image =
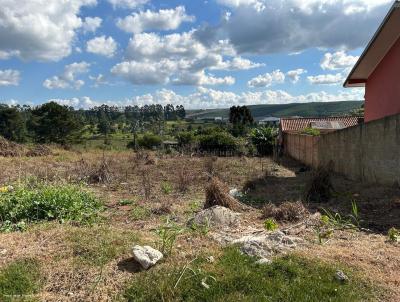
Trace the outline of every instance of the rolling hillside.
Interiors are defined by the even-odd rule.
[[[258,119],[269,116],[282,117],[298,116],[307,117],[314,117],[333,116],[342,115],[347,113],[354,109],[361,107],[364,101],[344,101],[340,102],[326,102],[304,103],[281,104],[275,105],[255,105],[249,106],[254,118]],[[229,117],[229,108],[222,109],[215,109],[193,110],[187,110],[187,117],[192,118],[204,118],[225,117]]]

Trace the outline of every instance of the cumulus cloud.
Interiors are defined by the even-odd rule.
[[[278,70],[273,71],[272,73],[268,73],[261,75],[258,76],[248,81],[248,86],[253,88],[260,87],[268,87],[275,84],[279,84],[284,83],[285,79],[285,74],[278,69]]]
[[[278,0],[271,1],[263,0],[247,1],[235,0],[220,0],[218,1],[233,8],[229,18],[224,18],[218,26],[205,26],[198,31],[197,35],[206,43],[224,38],[232,43],[239,54],[266,54],[282,52],[296,52],[315,47],[343,49],[356,49],[365,45],[387,12],[391,0],[374,1],[366,0]]]
[[[335,74],[326,74],[322,75],[312,76],[307,77],[310,83],[314,85],[336,85],[340,84],[344,82],[344,77],[342,73],[339,73]]]
[[[99,17],[86,17],[84,20],[82,27],[83,31],[86,33],[90,32],[94,33],[100,27],[102,23],[102,19]]]
[[[126,52],[126,60],[115,65],[112,69],[112,73],[122,77],[133,84],[166,84],[171,83],[175,85],[231,85],[235,83],[235,79],[231,76],[221,77],[216,77],[207,73],[210,70],[245,70],[264,66],[264,64],[256,63],[244,58],[232,56],[234,54],[225,41],[221,41],[208,47],[199,42],[194,35],[194,31],[177,33],[161,36],[155,33],[145,33],[135,34],[130,40]]]
[[[67,1],[49,0],[21,1],[2,0],[1,2],[0,21],[0,50],[2,58],[7,57],[16,56],[25,60],[56,61],[68,56],[71,52],[72,46],[77,29],[81,27],[83,23],[81,19],[78,15],[82,6],[92,5],[96,4],[96,0],[73,0]]]
[[[0,70],[0,86],[17,86],[19,85],[20,77],[20,72],[17,70],[8,69],[4,70]]]
[[[96,37],[88,41],[86,47],[87,52],[88,52],[108,57],[113,57],[117,49],[117,44],[112,37],[110,37],[106,38],[103,34],[103,36]]]
[[[337,51],[339,52],[331,53],[325,53],[323,58],[321,61],[321,68],[325,70],[332,70],[347,69],[352,67],[357,61],[359,57],[355,56],[347,55],[345,51]]]
[[[102,85],[108,85],[109,83],[106,78],[103,74],[99,74],[96,76],[88,76],[90,77],[88,78],[94,82],[93,87],[97,88],[98,87]]]
[[[307,73],[307,70],[303,69],[296,69],[294,70],[288,71],[286,75],[290,78],[291,82],[295,84],[296,83],[300,80],[300,76],[303,74]]]
[[[115,8],[128,8],[132,9],[143,5],[149,2],[149,0],[108,0],[109,3]]]
[[[64,105],[72,106],[76,108],[89,108],[103,104],[119,106],[137,105],[141,106],[145,105],[158,104],[164,105],[169,104],[183,104],[187,109],[222,108],[227,108],[234,105],[271,104],[305,103],[310,102],[323,102],[340,101],[363,100],[363,91],[358,89],[342,91],[335,94],[331,94],[324,91],[313,93],[294,95],[282,90],[268,90],[257,92],[244,92],[239,94],[229,91],[217,90],[203,87],[199,87],[196,91],[188,95],[182,95],[168,89],[163,89],[150,93],[136,96],[122,100],[105,100],[107,101],[94,100],[89,97],[66,99],[58,99],[52,100]]]
[[[77,75],[83,74],[89,71],[90,64],[84,61],[78,63],[76,62],[65,66],[63,74],[58,76],[54,76],[45,80],[43,83],[43,86],[48,89],[61,89],[72,88],[78,90],[84,85],[85,81],[76,78]]]
[[[192,22],[195,20],[195,16],[190,16],[186,14],[185,6],[179,6],[174,9],[162,9],[157,12],[149,10],[143,11],[133,13],[133,14],[122,19],[117,19],[117,25],[123,30],[130,33],[139,33],[151,30],[165,30],[163,31],[173,30],[177,29],[183,22]]]

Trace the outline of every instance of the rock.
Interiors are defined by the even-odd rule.
[[[206,258],[207,262],[210,263],[214,263],[215,261],[214,257],[212,256],[210,256]]]
[[[237,188],[233,188],[235,189],[231,189],[229,192],[229,196],[230,195],[235,198],[239,198],[243,196],[243,195]]]
[[[213,206],[213,207],[203,210],[197,213],[193,219],[192,219],[187,223],[191,226],[193,225],[212,226],[235,226],[239,224],[239,220],[240,214],[232,211],[230,209],[220,206]]]
[[[342,283],[344,283],[348,281],[349,279],[347,275],[342,271],[341,270],[337,270],[335,274],[335,279]]]
[[[146,270],[152,266],[154,266],[157,262],[163,258],[163,254],[159,251],[149,246],[141,246],[137,245],[133,247],[133,256],[136,261]]]
[[[252,257],[269,259],[274,255],[284,253],[292,249],[296,248],[298,239],[293,238],[286,235],[280,231],[258,235],[248,235],[232,241],[231,244],[239,244],[241,252]]]
[[[262,258],[258,260],[257,259],[256,264],[263,265],[268,265],[272,263],[273,262],[269,259],[265,258]]]

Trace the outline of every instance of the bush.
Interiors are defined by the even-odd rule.
[[[328,202],[331,198],[334,191],[332,181],[332,173],[333,163],[331,162],[326,166],[322,166],[315,170],[311,178],[306,185],[305,190],[305,200],[311,202],[311,201],[322,202]]]
[[[145,133],[143,136],[138,138],[138,146],[144,148],[149,149],[153,149],[161,145],[162,141],[161,137],[155,134],[151,133]]]
[[[178,135],[176,137],[177,140],[179,145],[182,146],[186,146],[194,143],[195,141],[195,136],[193,132],[189,131],[185,131],[178,133]]]
[[[302,132],[302,134],[304,134],[314,136],[318,136],[320,135],[320,131],[319,129],[315,129],[310,127],[305,128]]]
[[[90,193],[82,191],[80,187],[69,185],[54,185],[40,184],[35,187],[20,186],[6,192],[0,193],[0,228],[4,231],[11,231],[23,223],[43,221],[57,220],[61,222],[66,221],[73,221],[81,223],[91,223],[95,221],[99,212],[102,208],[102,203]]]
[[[224,131],[218,130],[220,131],[215,131],[211,132],[208,134],[201,135],[199,139],[199,145],[201,150],[206,151],[232,151],[237,149],[237,142],[235,138],[230,134]]]
[[[278,133],[276,129],[275,128],[265,127],[261,127],[259,128],[253,129],[251,133],[251,140],[255,147],[256,147],[258,154],[263,156],[267,155],[271,155],[273,153],[273,149]]]

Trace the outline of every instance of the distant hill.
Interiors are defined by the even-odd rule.
[[[254,118],[257,119],[270,116],[279,117],[302,116],[303,117],[314,117],[335,116],[347,114],[354,109],[360,108],[364,101],[342,101],[340,102],[325,102],[303,103],[282,104],[272,105],[256,105],[248,106],[251,111]],[[229,108],[225,108],[223,109],[214,109],[192,110],[187,110],[187,117],[192,118],[208,118],[223,117],[227,118],[229,115]]]

